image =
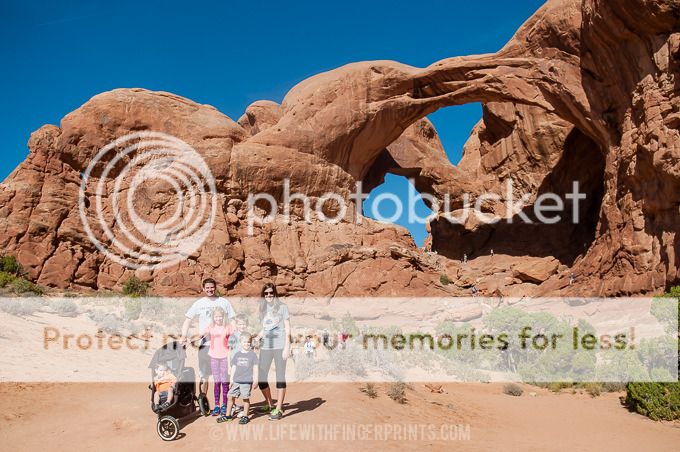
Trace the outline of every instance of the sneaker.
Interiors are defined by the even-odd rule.
[[[283,414],[281,411],[275,408],[271,411],[271,412],[269,416],[269,420],[279,420],[282,418]]]
[[[221,414],[221,410],[219,406],[215,406],[211,413],[213,417],[214,416],[219,416]]]
[[[230,416],[224,415],[225,416],[221,416],[217,419],[217,423],[221,423],[230,421],[236,418],[232,417],[234,416]]]
[[[220,414],[224,416],[225,415],[227,414],[227,405],[225,404],[221,406]]]
[[[243,408],[239,406],[234,404],[232,408],[232,412],[231,415],[234,416],[241,411],[242,411]]]
[[[239,420],[239,424],[243,425],[248,423],[249,422],[249,418],[246,416],[241,416]]]

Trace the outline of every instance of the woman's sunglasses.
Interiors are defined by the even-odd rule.
[[[274,296],[274,292],[272,291],[265,291],[264,294],[264,296]]]

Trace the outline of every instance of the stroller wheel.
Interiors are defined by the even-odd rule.
[[[161,439],[165,441],[171,441],[175,439],[178,435],[180,430],[178,421],[174,417],[170,416],[162,416],[157,422],[157,432]]]
[[[207,396],[204,394],[199,394],[198,399],[197,397],[200,412],[204,416],[208,416],[210,413],[210,408]]]

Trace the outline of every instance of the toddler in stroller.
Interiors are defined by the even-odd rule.
[[[196,395],[196,386],[194,369],[190,367],[185,367],[186,351],[183,345],[176,341],[167,343],[156,351],[149,365],[152,373],[152,384],[148,386],[152,393],[151,402],[153,411],[158,414],[157,432],[161,438],[166,441],[174,440],[178,436],[180,428],[179,420],[195,413],[197,409],[196,401],[202,414],[206,415],[209,411],[208,401],[204,395],[200,400]]]
[[[155,390],[154,395],[154,404],[153,409],[156,413],[166,410],[170,406],[173,399],[175,386],[177,379],[165,364],[158,364],[156,371],[156,377],[154,381]]]

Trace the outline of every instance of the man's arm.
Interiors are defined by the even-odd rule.
[[[187,311],[185,315],[186,318],[182,326],[181,333],[180,341],[182,344],[186,344],[187,340],[188,331],[192,320],[197,314],[196,310],[197,308],[197,302],[195,302]]]
[[[181,333],[180,341],[182,344],[186,344],[187,340],[187,336],[188,332],[192,319],[187,317],[184,322],[182,326]]]

